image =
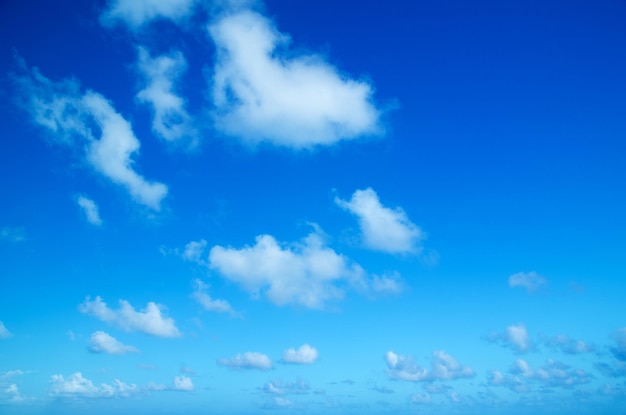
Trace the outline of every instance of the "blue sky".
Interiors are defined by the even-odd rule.
[[[399,1],[172,0],[8,1],[0,2],[0,127],[2,131],[0,227],[0,412],[15,414],[208,414],[286,413],[290,414],[471,413],[622,414],[626,403],[626,162],[626,4],[622,1]]]

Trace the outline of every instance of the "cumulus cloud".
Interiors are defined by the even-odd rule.
[[[509,348],[518,353],[524,353],[533,349],[534,345],[530,340],[525,324],[519,323],[520,324],[508,326],[505,332],[491,334],[487,339],[492,342],[497,342],[504,346]]]
[[[93,200],[81,195],[77,199],[77,204],[82,210],[88,222],[99,227],[102,223],[97,204]]]
[[[314,363],[317,359],[319,355],[317,349],[307,344],[304,344],[297,349],[293,348],[290,348],[284,351],[282,355],[282,362],[290,364],[310,364]]]
[[[97,331],[92,334],[89,341],[88,350],[93,353],[102,353],[118,355],[122,355],[128,353],[138,352],[138,349],[132,346],[125,345],[114,338],[107,333],[102,331]]]
[[[206,264],[206,261],[203,259],[204,251],[207,245],[207,241],[203,239],[199,241],[192,241],[187,244],[184,249],[182,254],[182,258],[187,261],[194,262],[201,264]]]
[[[420,367],[410,356],[400,355],[390,351],[385,354],[385,360],[388,368],[387,372],[390,378],[400,380],[416,382],[431,382],[437,380],[454,380],[464,378],[471,378],[475,376],[474,370],[468,366],[463,366],[455,359],[443,350],[433,352],[430,370]]]
[[[565,335],[558,335],[548,339],[546,342],[547,346],[560,351],[566,354],[572,354],[589,353],[595,351],[595,346],[588,344],[581,340],[576,340],[569,337]]]
[[[420,243],[425,237],[421,229],[409,220],[405,212],[398,207],[392,209],[384,206],[380,203],[377,193],[371,188],[355,191],[349,202],[336,197],[334,203],[356,216],[359,222],[364,244],[367,248],[380,251],[397,254],[419,253],[421,249]]]
[[[2,321],[0,321],[0,339],[5,339],[11,337],[12,337],[12,335],[11,333],[6,327]]]
[[[319,145],[331,145],[343,139],[354,139],[361,135],[380,133],[379,112],[372,103],[373,88],[366,82],[353,80],[343,75],[317,55],[294,56],[280,53],[290,42],[289,36],[279,32],[268,19],[252,11],[247,10],[228,14],[209,26],[209,32],[217,48],[217,56],[212,82],[212,95],[217,129],[228,135],[238,137],[252,145],[262,142],[267,142],[296,149],[309,148]]]
[[[179,22],[191,14],[197,1],[198,0],[109,0],[106,10],[102,14],[100,18],[102,24],[106,26],[112,26],[119,23],[123,23],[132,30],[136,30],[153,20],[160,19],[167,19],[175,22]]]
[[[23,228],[15,227],[2,227],[0,230],[0,241],[17,242],[21,242],[26,240],[25,232]]]
[[[545,365],[536,369],[531,368],[529,364],[524,359],[517,359],[514,363],[509,372],[513,375],[521,376],[522,378],[534,381],[545,387],[559,387],[568,389],[578,385],[589,383],[593,377],[588,373],[581,369],[575,369],[563,363],[549,359]]]
[[[257,236],[255,245],[238,248],[215,246],[209,252],[209,267],[220,273],[223,277],[240,285],[247,291],[256,296],[262,291],[271,302],[278,305],[294,304],[310,308],[322,309],[328,301],[341,298],[344,294],[338,283],[346,282],[352,284],[360,283],[364,278],[364,271],[356,264],[351,263],[348,259],[326,246],[319,232],[313,232],[299,243],[288,245],[280,244],[270,235]]]
[[[76,372],[66,379],[63,375],[52,375],[50,379],[50,385],[49,394],[54,397],[75,398],[101,398],[124,397],[128,397],[138,392],[139,388],[134,384],[127,384],[116,378],[111,384],[102,383],[98,386],[94,385],[91,380],[84,378],[80,372]]]
[[[540,275],[533,271],[534,272],[522,272],[511,275],[508,280],[509,284],[511,288],[519,287],[524,288],[530,293],[536,292],[539,288],[548,282]]]
[[[193,382],[192,382],[191,378],[190,378],[186,376],[182,375],[180,376],[176,376],[174,379],[174,388],[172,389],[179,391],[192,391],[194,388]]]
[[[79,151],[86,151],[83,155],[85,160],[94,170],[114,183],[126,189],[136,202],[156,211],[160,210],[161,201],[168,194],[167,186],[161,183],[148,181],[135,170],[133,156],[139,151],[140,143],[134,134],[130,123],[115,111],[110,102],[101,95],[93,91],[81,92],[78,82],[71,80],[53,82],[42,75],[36,67],[21,76],[13,76],[19,88],[23,107],[31,114],[34,122],[50,132],[54,142],[72,147]]]
[[[153,58],[145,48],[139,48],[138,53],[139,57],[137,65],[144,87],[137,95],[137,100],[150,106],[153,113],[152,129],[157,135],[170,142],[186,139],[193,146],[197,137],[197,132],[192,124],[192,120],[186,109],[186,101],[176,91],[176,85],[187,66],[184,56],[180,51],[174,51],[168,54]]]
[[[165,308],[164,306],[149,302],[144,310],[136,311],[126,300],[119,300],[119,307],[116,311],[108,307],[109,306],[98,296],[92,301],[88,296],[78,309],[83,313],[91,315],[107,323],[118,327],[126,331],[138,331],[160,337],[178,337],[181,335],[172,318],[163,315]]]
[[[214,311],[220,313],[225,313],[236,314],[230,304],[225,300],[214,299],[209,295],[207,291],[209,287],[208,285],[204,283],[199,279],[194,279],[194,291],[191,296],[196,301],[206,310],[210,311]]]
[[[235,370],[250,369],[262,370],[263,371],[272,369],[273,365],[269,357],[264,354],[256,352],[246,352],[242,354],[238,354],[234,357],[230,358],[221,358],[217,360],[217,365],[228,367]]]

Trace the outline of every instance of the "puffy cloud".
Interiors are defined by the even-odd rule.
[[[187,244],[186,245],[182,254],[182,258],[187,261],[194,262],[201,264],[205,264],[203,257],[204,251],[207,245],[207,241],[203,239],[199,241],[192,241]]]
[[[96,331],[90,337],[88,350],[93,353],[102,353],[120,355],[128,353],[139,352],[134,346],[128,346],[123,344],[107,333],[102,331]]]
[[[77,203],[82,209],[86,217],[88,222],[94,225],[99,226],[103,223],[99,214],[99,210],[97,204],[93,200],[88,198],[84,196],[79,196],[77,199]]]
[[[310,364],[314,363],[317,359],[319,355],[317,349],[307,344],[304,344],[297,349],[291,348],[284,351],[282,355],[282,363],[299,364]]]
[[[191,296],[195,300],[205,309],[209,311],[214,311],[220,313],[225,313],[236,314],[232,307],[228,302],[224,300],[214,299],[211,298],[207,291],[209,287],[207,284],[203,283],[199,278],[194,281],[194,291]]]
[[[137,95],[137,99],[141,102],[151,106],[153,113],[152,130],[159,136],[168,141],[174,141],[186,139],[193,145],[197,137],[197,132],[192,125],[192,120],[185,107],[185,101],[176,91],[176,84],[186,69],[186,61],[181,51],[174,51],[167,55],[152,58],[146,49],[139,48],[138,70],[143,79],[144,87]]]
[[[168,187],[161,183],[148,181],[134,170],[133,155],[139,151],[140,143],[133,133],[130,123],[114,110],[112,104],[101,95],[93,91],[81,92],[79,84],[72,80],[65,80],[55,83],[41,75],[36,67],[21,76],[15,76],[14,79],[19,88],[23,106],[32,116],[35,123],[48,130],[52,135],[55,142],[81,149],[86,149],[84,156],[86,161],[94,170],[114,183],[125,188],[137,202],[156,211],[160,210],[161,201],[167,195]]]
[[[182,376],[176,376],[174,379],[174,388],[172,389],[179,391],[191,391],[195,388],[192,381],[189,377],[181,375]]]
[[[136,311],[126,300],[119,300],[120,309],[114,310],[110,308],[105,303],[98,295],[92,302],[88,296],[78,309],[83,313],[91,315],[103,321],[127,331],[138,331],[160,337],[179,337],[180,333],[175,324],[175,322],[172,318],[162,315],[164,307],[153,302],[149,302],[144,310]]]
[[[540,287],[546,284],[548,282],[541,276],[534,271],[532,272],[522,272],[511,275],[508,280],[510,288],[520,287],[525,288],[529,293],[533,293],[537,291]]]
[[[461,365],[450,355],[442,350],[434,351],[430,370],[421,367],[409,356],[398,355],[392,351],[385,353],[385,360],[388,368],[387,372],[390,378],[400,380],[416,382],[429,382],[437,380],[454,380],[462,378],[471,378],[475,376],[474,370],[470,367]]]
[[[425,236],[421,229],[409,220],[405,212],[398,207],[392,209],[384,206],[380,203],[377,193],[371,188],[355,191],[350,201],[346,201],[335,197],[335,204],[357,216],[362,234],[364,245],[370,249],[391,253],[417,253],[421,251],[420,243]]]
[[[259,235],[254,246],[246,246],[240,249],[220,246],[214,246],[209,252],[209,266],[227,279],[235,282],[254,295],[258,295],[262,290],[270,301],[278,305],[295,304],[310,308],[322,309],[327,301],[343,297],[343,292],[338,283],[345,282],[355,285],[364,281],[364,271],[356,264],[351,263],[348,259],[326,246],[320,234],[314,231],[299,243],[288,246],[281,246],[271,235]]]
[[[534,346],[529,337],[526,327],[521,322],[520,324],[508,326],[505,332],[491,334],[488,338],[489,341],[494,342],[498,342],[504,346],[510,348],[517,353],[524,353],[530,351]]]
[[[568,354],[572,354],[589,353],[595,351],[595,346],[588,344],[581,340],[576,340],[569,337],[565,335],[557,335],[547,340],[546,343],[547,346],[561,351],[563,353]]]
[[[102,24],[106,26],[112,26],[121,22],[125,24],[132,30],[137,30],[145,24],[156,19],[167,19],[178,22],[190,15],[193,10],[197,0],[109,0],[107,9],[103,13],[100,19]]]
[[[273,366],[269,357],[264,354],[256,352],[246,352],[242,354],[238,354],[234,357],[230,358],[221,358],[217,360],[218,365],[228,367],[236,370],[245,369],[270,370]]]
[[[365,134],[376,134],[380,132],[378,111],[371,102],[372,88],[368,83],[349,79],[316,55],[280,55],[280,49],[289,45],[289,36],[279,32],[268,19],[252,11],[247,10],[228,14],[209,26],[209,32],[217,48],[217,58],[212,81],[212,96],[215,109],[216,128],[228,135],[238,137],[253,145],[263,141],[296,149],[309,148],[319,145],[331,145],[343,139],[353,139]]]
[[[546,364],[540,368],[536,369],[531,368],[529,364],[524,359],[517,359],[510,370],[511,374],[520,376],[526,379],[532,380],[541,384],[545,387],[551,387],[572,388],[577,385],[589,383],[592,377],[590,374],[581,369],[573,369],[563,363],[549,359]]]
[[[23,228],[15,227],[2,227],[0,230],[0,241],[17,242],[21,242],[26,240],[25,232]]]
[[[61,375],[52,375],[50,379],[50,385],[49,394],[54,397],[77,398],[101,398],[124,397],[130,396],[138,391],[138,387],[134,384],[129,385],[117,379],[113,381],[112,385],[103,383],[99,386],[94,385],[91,380],[84,378],[80,372],[76,372],[66,379]]]
[[[0,321],[0,339],[5,339],[11,337],[12,337],[12,335],[11,333],[6,327],[2,321]]]

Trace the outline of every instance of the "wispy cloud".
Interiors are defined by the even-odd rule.
[[[112,26],[116,24],[122,23],[132,30],[137,30],[151,21],[158,19],[167,19],[176,22],[178,22],[190,15],[198,0],[109,0],[106,8],[100,17],[101,23],[106,26]]]
[[[463,378],[471,378],[475,376],[474,370],[470,367],[459,364],[457,360],[443,350],[433,351],[430,370],[419,366],[410,356],[400,355],[390,351],[385,354],[385,361],[388,368],[387,373],[390,378],[400,380],[416,382],[428,382],[436,380],[453,380]]]
[[[12,337],[12,333],[8,330],[2,321],[0,321],[0,339],[5,339],[11,337]]]
[[[317,349],[307,344],[304,344],[297,349],[293,348],[290,348],[284,351],[282,355],[282,362],[289,364],[311,364],[315,362],[319,356]]]
[[[134,384],[128,384],[116,379],[110,384],[103,383],[98,386],[94,385],[91,380],[86,378],[79,372],[75,372],[66,379],[63,375],[52,375],[50,379],[50,385],[49,394],[54,397],[75,398],[101,398],[128,397],[138,392],[139,388]]]
[[[546,279],[541,276],[533,271],[531,272],[522,272],[511,275],[508,280],[509,286],[512,288],[519,287],[524,288],[530,293],[534,293],[541,287],[547,283]]]
[[[199,279],[195,279],[193,283],[194,287],[194,291],[190,296],[196,301],[206,310],[221,313],[237,314],[226,300],[214,299],[208,294],[208,288],[210,287]]]
[[[217,59],[212,80],[212,94],[217,129],[228,135],[238,137],[253,145],[262,142],[298,149],[333,144],[343,139],[353,139],[365,134],[375,134],[380,132],[379,119],[380,113],[372,103],[373,87],[366,82],[350,79],[316,55],[281,55],[281,50],[287,47],[290,41],[289,36],[279,32],[268,18],[254,12],[246,10],[226,14],[208,27],[217,49]]]
[[[0,241],[15,242],[21,242],[26,240],[26,235],[24,229],[20,227],[0,227]]]
[[[82,210],[88,222],[96,226],[101,226],[102,222],[97,204],[91,199],[85,196],[80,195],[77,199],[77,204]]]
[[[138,352],[138,349],[132,346],[125,345],[104,331],[97,331],[90,336],[88,350],[93,353],[101,353],[117,355],[122,355],[124,354]]]
[[[231,358],[221,358],[217,360],[217,365],[228,367],[235,370],[252,369],[261,370],[263,371],[272,369],[273,367],[271,360],[267,355],[256,352],[245,352],[245,353],[237,355]]]

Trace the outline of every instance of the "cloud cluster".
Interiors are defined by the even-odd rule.
[[[107,323],[118,327],[126,331],[138,331],[159,337],[178,337],[181,335],[172,318],[163,315],[164,307],[153,302],[149,302],[144,310],[136,311],[126,300],[119,300],[119,308],[116,310],[109,308],[105,302],[98,296],[92,301],[89,296],[85,300],[78,308],[82,313],[91,315]]]
[[[317,359],[319,355],[317,349],[307,344],[304,344],[297,349],[291,348],[284,351],[282,355],[282,362],[289,364],[310,364],[314,363]]]
[[[96,226],[101,226],[102,222],[97,204],[91,199],[82,195],[77,198],[77,202],[78,206],[82,209],[88,222]]]
[[[568,336],[564,335],[558,335],[548,339],[546,342],[546,346],[559,350],[563,353],[568,354],[573,354],[590,353],[595,351],[595,346],[588,344],[581,340],[577,340],[573,339]]]
[[[463,366],[455,359],[443,350],[433,352],[430,370],[420,367],[410,356],[400,355],[390,351],[385,354],[385,360],[388,369],[387,373],[390,378],[400,380],[415,382],[430,382],[438,380],[454,380],[464,378],[471,378],[475,376],[474,370],[468,366]]]
[[[508,326],[504,333],[492,333],[487,339],[492,342],[497,342],[506,347],[511,349],[517,353],[524,353],[534,349],[534,344],[530,339],[525,324],[519,323],[520,324]]]
[[[237,314],[226,300],[214,299],[207,293],[209,286],[203,282],[199,279],[194,279],[194,290],[191,296],[194,300],[198,302],[204,309],[208,311],[212,311],[222,313]]]
[[[511,275],[508,280],[509,284],[511,288],[519,287],[524,288],[530,293],[534,293],[541,287],[547,283],[546,279],[541,276],[533,271],[531,272],[522,272]]]
[[[63,375],[51,375],[50,382],[49,394],[54,397],[73,398],[101,398],[128,397],[138,392],[139,388],[134,384],[127,384],[116,378],[112,384],[103,383],[99,386],[94,385],[91,380],[84,378],[80,372],[76,372],[66,379]]]
[[[90,336],[88,350],[93,353],[100,353],[120,355],[137,352],[139,350],[132,346],[125,345],[107,333],[102,331],[97,331]]]
[[[573,369],[569,366],[563,363],[549,359],[546,364],[540,368],[534,369],[523,359],[517,359],[510,371],[511,374],[521,376],[526,379],[537,381],[545,387],[552,387],[571,388],[574,386],[587,383],[591,381],[591,375],[580,369]]]
[[[217,49],[216,63],[212,79],[212,97],[215,108],[215,124],[217,129],[228,135],[238,137],[252,145],[262,142],[298,149],[333,144],[343,139],[353,139],[365,134],[375,134],[379,132],[379,112],[371,102],[372,88],[368,83],[349,79],[316,55],[281,55],[280,50],[288,45],[290,40],[288,36],[279,32],[267,18],[248,9],[235,13],[227,14],[210,25],[208,29]]]
[[[270,358],[266,355],[258,352],[246,352],[242,354],[241,353],[231,358],[221,358],[217,360],[217,365],[228,367],[235,370],[250,369],[262,370],[263,371],[272,369],[273,365]]]
[[[335,197],[335,203],[342,208],[350,212],[358,218],[364,245],[369,249],[398,254],[419,253],[421,249],[420,243],[425,237],[421,229],[409,220],[405,212],[400,207],[392,208],[385,207],[381,204],[377,194],[371,187],[363,190],[355,190],[349,202]]]
[[[167,19],[175,22],[180,21],[191,14],[195,5],[198,0],[109,0],[107,8],[103,12],[100,17],[101,23],[105,26],[113,26],[120,23],[125,24],[130,30],[137,30],[146,24],[156,19]]]

